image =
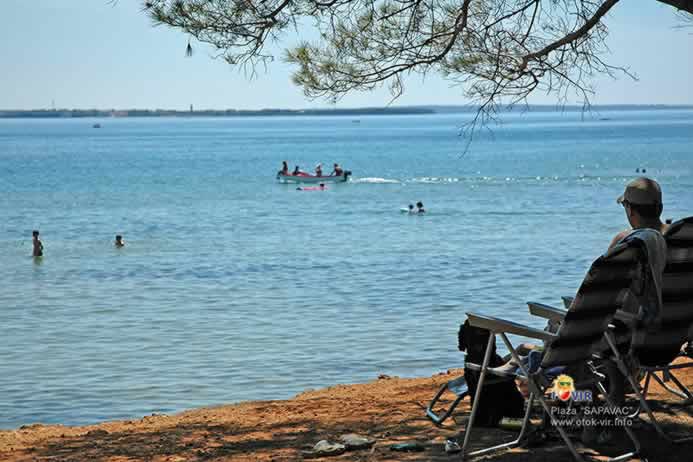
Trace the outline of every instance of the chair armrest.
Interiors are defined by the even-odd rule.
[[[635,326],[641,318],[636,314],[635,314],[621,310],[617,310],[614,315],[614,319],[618,320],[624,323],[628,326]]]
[[[545,341],[551,341],[557,337],[557,335],[538,329],[502,319],[489,316],[480,315],[473,313],[467,313],[468,318],[470,325],[488,330],[495,334],[498,333],[509,333]]]
[[[562,321],[568,312],[567,310],[536,302],[527,302],[531,314],[536,316],[545,318],[551,320]],[[614,319],[618,320],[630,326],[634,325],[640,320],[639,315],[620,310],[617,310],[614,315]],[[573,297],[562,297],[565,305],[569,307],[573,300]]]
[[[550,306],[545,304],[534,302],[527,302],[528,307],[531,314],[537,316],[551,320],[562,321],[565,317],[567,310],[555,307]]]

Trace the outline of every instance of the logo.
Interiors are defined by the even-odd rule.
[[[573,378],[568,375],[560,375],[554,380],[553,387],[553,395],[554,399],[558,399],[564,402],[571,400],[576,401],[592,401],[592,392],[589,390],[576,390],[575,387]]]
[[[559,375],[554,381],[553,387],[554,391],[553,392],[556,397],[560,400],[565,402],[569,400],[573,392],[575,391],[574,384],[572,377],[565,375]]]

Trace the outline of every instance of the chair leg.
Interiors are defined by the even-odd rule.
[[[688,388],[680,382],[678,378],[672,373],[670,371],[670,377],[671,379],[686,397],[685,400],[686,404],[689,404],[690,401],[693,400],[693,396]]]
[[[685,401],[693,400],[693,396],[685,386],[669,371],[668,374],[668,378],[672,380],[679,389],[677,390],[667,384],[665,380],[656,375],[656,372],[652,372],[653,378],[664,388],[671,393],[681,398]]]
[[[669,441],[672,441],[666,434],[660,426],[647,402],[640,391],[638,385],[627,368],[613,340],[612,336],[605,332],[605,338],[614,356],[614,360],[617,364],[618,368],[627,380],[639,401],[641,409],[645,410],[652,424],[659,435]]]
[[[645,383],[643,387],[643,391],[642,393],[644,398],[646,398],[649,390],[650,381],[653,373],[651,371],[647,371],[646,376]]]
[[[651,426],[653,425],[657,433],[663,438],[672,443],[681,443],[691,441],[693,441],[693,436],[674,439],[666,434],[656,418],[649,405],[641,393],[633,376],[628,370],[619,352],[611,335],[607,333],[605,337],[614,356],[616,362],[619,368],[628,381],[637,397],[641,406],[646,412],[649,418]],[[655,381],[659,378],[655,376]]]
[[[613,462],[630,459],[637,455],[641,451],[641,446],[637,438],[630,427],[624,425],[624,430],[633,444],[634,448],[633,452],[624,454],[615,458],[609,459]],[[617,408],[617,407],[611,398],[601,382],[597,382],[597,386],[600,392],[603,394],[608,405],[613,409]]]
[[[650,380],[652,375],[651,371],[647,370],[645,374],[645,380],[644,384],[640,390],[643,397],[646,401],[649,390]],[[632,413],[627,416],[628,418],[633,419],[638,418],[638,417],[642,411],[642,406],[638,400],[638,404]]]
[[[495,337],[493,333],[490,333],[486,349],[479,379],[472,406],[470,417],[465,430],[465,436],[462,449],[462,459],[464,459],[468,445],[475,417],[478,407],[485,377],[487,372],[488,365],[490,362],[491,354]]]
[[[535,382],[526,366],[520,358],[507,337],[504,333],[500,333],[501,337],[514,359],[528,379],[531,394],[536,396],[545,412],[549,417],[552,424],[558,431],[572,455],[577,462],[584,462],[584,458],[578,453],[573,443],[565,431],[556,421],[551,410],[543,396],[543,391]]]
[[[463,453],[462,459],[476,457],[503,449],[508,449],[519,446],[529,426],[532,405],[534,398],[534,394],[530,394],[528,400],[528,404],[523,420],[522,426],[519,434],[516,439],[509,442],[494,446],[467,453]]]
[[[469,452],[466,451],[472,428],[474,417],[476,414],[476,406],[479,401],[480,393],[487,367],[487,360],[491,361],[489,354],[494,336],[492,335],[488,344],[480,378],[472,407],[472,412],[465,431],[465,436],[463,444],[461,460],[463,461],[467,458],[470,458],[497,451],[501,449],[507,449],[519,446],[529,426],[530,419],[533,402],[535,394],[530,392],[520,432],[516,439],[509,442],[487,448]],[[517,356],[511,344],[508,348]]]
[[[436,413],[433,408],[437,403],[440,398],[448,388],[448,384],[442,385],[437,393],[431,401],[428,406],[426,410],[427,415],[435,424],[440,425],[450,416],[456,407],[463,398],[468,395],[464,394],[458,395],[454,402],[450,405],[448,409],[444,411],[442,415]]]

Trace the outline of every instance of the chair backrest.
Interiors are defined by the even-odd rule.
[[[543,368],[565,365],[589,359],[596,350],[602,345],[603,335],[618,309],[622,309],[632,292],[632,286],[643,283],[647,255],[642,241],[635,239],[619,244],[593,262],[582,283],[557,333],[558,337],[548,345],[542,361]]]
[[[655,366],[668,364],[677,356],[683,344],[693,337],[693,216],[674,222],[664,234],[667,245],[667,263],[662,275],[662,299],[663,305],[658,327],[655,331],[644,332],[635,345],[633,351],[643,365]]]

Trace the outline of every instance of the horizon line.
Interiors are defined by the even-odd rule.
[[[15,108],[0,108],[0,113],[7,112],[64,112],[69,111],[76,112],[80,111],[87,112],[102,112],[107,113],[133,111],[185,113],[212,112],[250,112],[285,111],[290,112],[323,111],[383,110],[424,109],[440,108],[445,109],[461,109],[467,111],[477,110],[480,105],[462,104],[414,104],[409,105],[363,106],[335,107],[318,107],[296,108],[270,107],[250,109],[246,108],[208,108],[198,109],[146,108],[129,107],[113,108],[78,108],[74,107],[21,109]],[[649,107],[672,108],[693,108],[693,104],[642,103],[603,103],[586,105],[576,104],[518,104],[511,106],[503,106],[500,111],[513,110],[528,108],[553,108],[557,110],[570,109],[588,110],[592,108],[615,107]]]

